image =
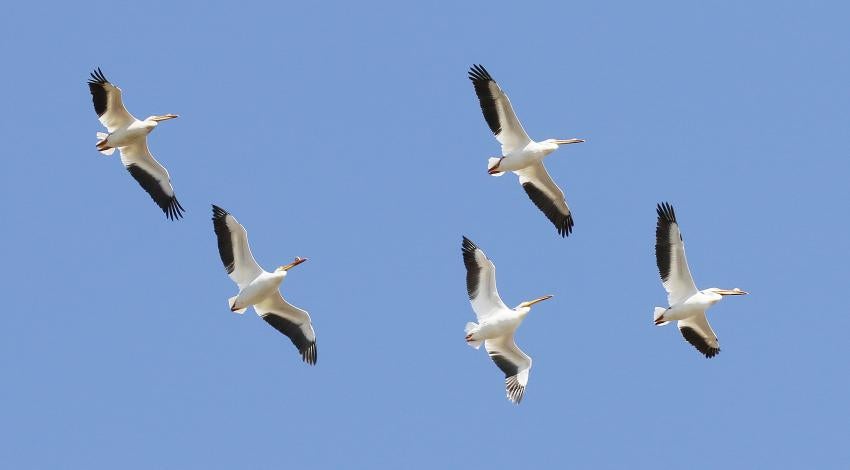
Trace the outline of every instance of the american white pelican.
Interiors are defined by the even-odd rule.
[[[553,297],[549,295],[521,303],[513,310],[504,304],[497,291],[494,265],[480,248],[464,236],[462,244],[463,258],[467,273],[466,278],[467,289],[470,301],[479,323],[468,322],[465,329],[467,343],[477,350],[483,342],[490,357],[505,375],[507,399],[517,404],[521,402],[528,380],[532,359],[519,348],[514,341],[514,333],[530,311],[532,305]]]
[[[151,154],[147,145],[147,136],[160,122],[179,117],[173,114],[151,115],[141,122],[129,113],[123,105],[121,89],[108,81],[99,68],[92,72],[88,82],[95,110],[101,123],[107,128],[108,133],[97,132],[98,141],[96,147],[103,155],[111,155],[116,147],[120,150],[122,163],[141,186],[164,212],[169,219],[174,220],[182,217],[183,208],[175,197],[168,172]]]
[[[508,171],[512,171],[519,176],[519,181],[529,197],[555,226],[559,234],[564,237],[571,233],[574,224],[572,215],[562,191],[549,175],[543,164],[543,159],[562,145],[585,142],[581,139],[549,139],[539,142],[532,141],[524,130],[515,113],[508,97],[482,65],[473,65],[469,71],[469,78],[472,82],[480,103],[484,117],[491,130],[501,144],[502,156],[490,158],[488,162],[488,173],[497,177]]]
[[[228,304],[232,312],[243,313],[252,305],[257,314],[273,327],[288,337],[299,351],[304,362],[314,366],[317,360],[316,338],[309,314],[305,311],[290,304],[283,299],[278,289],[289,269],[302,263],[307,259],[298,257],[290,264],[278,267],[273,273],[266,272],[256,263],[249,246],[246,230],[235,218],[222,208],[212,205],[214,230],[217,236],[219,253],[226,270],[231,278],[238,286],[240,290],[237,295],[228,299]]]
[[[744,295],[748,293],[736,288],[732,289],[708,288],[701,291],[697,289],[690,273],[685,254],[684,245],[673,207],[668,203],[657,204],[656,251],[656,260],[663,285],[668,294],[669,308],[654,307],[654,324],[660,326],[678,319],[678,327],[684,338],[709,359],[720,352],[718,340],[707,320],[705,311],[727,295]]]

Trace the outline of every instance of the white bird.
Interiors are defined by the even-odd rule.
[[[653,317],[655,325],[661,326],[678,319],[678,328],[685,339],[709,359],[720,352],[718,340],[707,320],[705,311],[727,295],[744,295],[748,293],[738,288],[730,289],[710,288],[699,291],[695,285],[686,260],[684,245],[673,207],[668,203],[657,204],[656,251],[656,260],[663,285],[668,294],[669,308],[655,307]]]
[[[99,68],[92,73],[88,82],[95,110],[101,123],[107,128],[107,133],[97,132],[98,141],[96,147],[103,155],[111,155],[116,147],[120,150],[122,163],[134,178],[171,220],[181,218],[184,210],[176,198],[168,172],[152,155],[147,145],[147,135],[162,121],[177,118],[175,114],[153,115],[141,121],[136,118],[127,111],[122,101],[122,90],[108,81]]]
[[[494,176],[500,176],[507,171],[512,171],[519,176],[519,181],[529,197],[555,226],[559,234],[564,237],[571,233],[574,224],[572,215],[562,191],[552,179],[543,165],[543,159],[562,145],[585,142],[581,139],[548,139],[541,142],[536,142],[529,138],[518,119],[507,96],[482,65],[473,65],[469,71],[469,78],[472,82],[480,103],[484,117],[491,130],[501,144],[502,156],[490,158],[488,162],[488,173]]]
[[[551,295],[520,303],[516,308],[512,309],[504,304],[497,291],[494,265],[480,248],[464,236],[462,244],[463,258],[467,273],[466,278],[467,290],[472,307],[478,319],[478,323],[468,322],[465,329],[467,343],[477,350],[483,342],[490,357],[505,375],[507,399],[517,404],[521,402],[528,381],[532,360],[515,344],[514,333],[536,303],[549,299]]]
[[[231,311],[242,314],[252,305],[257,314],[274,328],[288,337],[299,351],[304,362],[313,366],[317,360],[316,336],[311,323],[311,318],[307,312],[290,304],[283,299],[278,289],[289,269],[304,262],[306,258],[297,257],[291,264],[278,267],[272,274],[264,270],[255,261],[248,243],[247,233],[243,226],[231,215],[220,207],[213,205],[213,223],[218,243],[219,254],[229,276],[239,286],[239,293],[227,300]]]

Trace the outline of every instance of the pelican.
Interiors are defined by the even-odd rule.
[[[494,264],[487,258],[486,254],[464,235],[462,243],[462,254],[467,273],[466,278],[468,296],[473,309],[478,319],[478,323],[470,322],[466,324],[465,330],[467,343],[477,350],[483,342],[490,357],[505,376],[507,399],[518,405],[523,398],[532,362],[531,358],[518,347],[514,340],[514,333],[528,314],[534,304],[552,298],[548,295],[520,303],[516,308],[512,309],[504,304],[497,291]]]
[[[726,296],[746,295],[747,293],[738,288],[730,289],[710,288],[702,290],[697,289],[690,273],[685,254],[684,245],[673,207],[667,202],[657,205],[656,250],[656,260],[663,285],[668,294],[669,308],[655,307],[653,319],[656,326],[665,325],[671,321],[677,320],[679,329],[684,338],[707,358],[715,357],[720,351],[718,340],[707,320],[705,311]]]
[[[218,243],[219,254],[229,276],[239,286],[239,293],[227,300],[230,310],[240,314],[245,312],[249,306],[253,306],[257,314],[274,328],[288,337],[298,350],[304,362],[314,366],[317,360],[316,338],[309,314],[305,311],[290,304],[283,299],[278,289],[290,269],[304,262],[306,258],[296,257],[294,261],[278,268],[272,273],[263,270],[256,262],[249,247],[246,229],[230,214],[216,205],[212,205],[213,215],[212,220]]]
[[[88,82],[95,110],[101,123],[107,128],[108,133],[98,132],[97,150],[106,155],[111,155],[116,147],[120,150],[122,162],[132,176],[171,220],[180,219],[184,210],[176,198],[168,172],[153,156],[147,146],[147,137],[160,122],[176,118],[176,114],[152,115],[141,121],[136,118],[127,111],[122,101],[122,90],[108,81],[99,68],[92,72]]]
[[[494,176],[500,176],[507,171],[512,171],[519,176],[520,183],[531,200],[555,226],[559,234],[564,237],[570,234],[574,225],[573,218],[562,191],[552,179],[543,165],[543,159],[562,145],[582,143],[583,139],[549,139],[539,142],[531,140],[524,130],[513,109],[508,97],[482,65],[473,65],[469,71],[469,78],[472,82],[480,103],[485,120],[501,145],[502,156],[490,158],[488,162],[488,173]]]

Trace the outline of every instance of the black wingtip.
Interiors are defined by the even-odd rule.
[[[213,219],[211,220],[216,220],[224,217],[229,214],[227,211],[220,207],[214,204],[212,204]]]
[[[302,359],[306,364],[314,366],[317,362],[317,350],[316,343],[314,340],[305,350],[301,351]]]
[[[174,196],[167,207],[162,209],[169,220],[173,220],[172,221],[181,219],[185,210],[179,202],[175,196]]]
[[[572,233],[574,224],[572,213],[568,213],[562,220],[560,226],[556,226],[558,233],[564,238],[568,236]]]
[[[471,81],[495,81],[483,65],[479,64],[473,64],[470,68],[468,72],[468,76]]]
[[[686,341],[694,347],[707,358],[713,358],[721,351],[720,348],[716,348],[709,345],[707,341],[695,330],[689,327],[681,327],[680,331]]]
[[[88,80],[88,84],[101,85],[105,84],[109,82],[99,67],[97,67],[90,73],[90,77],[92,77]]]
[[[675,212],[672,205],[666,201],[661,203],[657,204],[657,214],[659,218],[671,223],[677,223],[676,218]]]
[[[463,236],[462,243],[462,251],[465,253],[471,253],[478,249],[477,245],[465,236]]]

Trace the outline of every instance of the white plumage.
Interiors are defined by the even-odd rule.
[[[254,259],[248,241],[246,230],[233,216],[220,207],[213,205],[213,223],[218,243],[219,254],[227,272],[239,288],[239,293],[227,301],[232,312],[243,313],[248,307],[253,306],[258,315],[273,327],[288,337],[299,352],[306,363],[314,365],[317,359],[316,337],[309,314],[305,311],[290,304],[283,299],[278,289],[289,269],[304,262],[305,258],[297,258],[290,264],[281,266],[271,273],[262,269]]]
[[[508,170],[518,174],[520,183],[531,200],[555,226],[559,234],[564,237],[571,233],[574,224],[572,214],[562,191],[552,179],[543,165],[543,159],[562,145],[585,142],[581,139],[550,139],[540,142],[533,141],[524,130],[513,109],[508,97],[482,65],[475,65],[469,69],[469,78],[473,83],[485,120],[501,145],[502,157],[489,158],[488,171],[491,175],[499,176]]]
[[[671,321],[678,321],[678,328],[685,339],[709,359],[720,352],[718,339],[708,322],[705,314],[706,310],[727,295],[744,295],[748,293],[736,288],[731,290],[727,289],[711,288],[700,291],[696,286],[691,275],[685,254],[684,244],[673,207],[668,203],[662,203],[657,205],[656,248],[656,260],[663,285],[668,294],[668,308],[656,307],[653,316],[654,323],[659,326],[665,325]]]
[[[553,297],[545,296],[529,301],[520,303],[514,310],[507,307],[501,299],[496,288],[495,267],[482,250],[467,238],[463,236],[462,249],[463,258],[467,273],[466,276],[467,290],[472,307],[478,319],[478,323],[468,322],[465,329],[467,343],[477,350],[483,343],[490,357],[505,375],[506,391],[509,400],[518,404],[523,398],[532,362],[531,358],[518,347],[514,340],[514,333],[530,311],[533,304]]]
[[[93,72],[88,82],[95,110],[101,123],[107,128],[107,133],[98,132],[97,136],[99,140],[96,146],[99,151],[105,155],[111,155],[116,147],[120,150],[123,165],[163,211],[170,220],[180,219],[184,210],[175,196],[168,171],[153,157],[147,145],[147,136],[159,122],[179,117],[173,114],[153,115],[141,121],[137,119],[126,110],[123,103],[121,89],[108,81],[99,68]]]

